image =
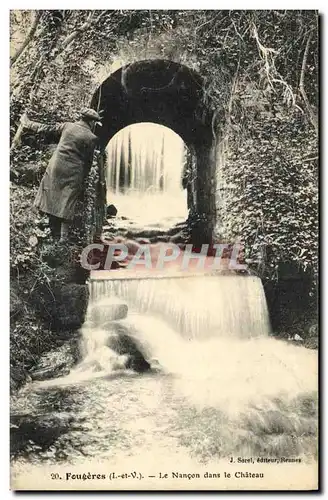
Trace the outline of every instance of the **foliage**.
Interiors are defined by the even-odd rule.
[[[49,283],[55,273],[42,259],[40,253],[40,246],[49,234],[49,230],[46,226],[46,222],[31,209],[35,192],[35,189],[28,188],[12,184],[11,188],[10,221],[11,226],[10,253],[11,289],[10,303],[11,309],[10,313],[11,333],[10,363],[12,367],[19,367],[22,371],[31,366],[37,358],[39,354],[47,348],[53,339],[50,329],[36,314],[30,303],[30,295],[39,283]]]
[[[279,263],[292,261],[305,271],[311,270],[316,280],[318,269],[318,213],[317,159],[315,155],[317,150],[317,140],[315,134],[302,117],[292,117],[286,113],[280,112],[270,119],[264,127],[260,121],[255,124],[249,137],[234,151],[228,152],[225,166],[226,180],[230,188],[222,216],[226,226],[226,230],[230,236],[238,235],[246,246],[246,255],[252,261],[257,261],[262,266],[260,274],[267,279],[279,279]]]
[[[44,102],[46,110],[68,110],[70,119],[74,118],[76,110],[87,104],[86,99],[90,99],[90,77],[89,66],[93,67],[95,63],[94,58],[99,64],[99,58],[111,58],[111,52],[116,46],[117,37],[125,35],[128,30],[132,33],[134,29],[141,26],[144,15],[144,11],[109,11],[77,10],[73,11],[43,10],[34,36],[30,42],[28,48],[12,67],[11,96],[11,122],[16,129],[19,118],[23,111],[29,111],[33,119],[42,116]]]
[[[12,317],[11,321],[12,325],[10,341],[11,345],[10,352],[10,363],[11,367],[21,367],[25,370],[31,368],[37,362],[39,355],[53,345],[54,341],[54,335],[51,331],[31,308],[28,303],[23,302],[22,309],[22,314],[18,317]]]
[[[95,238],[101,234],[104,218],[105,220],[106,199],[106,195],[104,169],[104,165],[105,161],[103,155],[98,151],[96,151],[91,169],[88,177],[86,180],[84,196],[84,214],[83,221],[85,230],[84,232],[87,245],[94,241]]]
[[[38,270],[40,265],[40,259],[38,249],[38,241],[48,237],[49,229],[44,227],[45,221],[40,218],[31,208],[36,190],[31,190],[27,188],[16,186],[14,183],[11,188],[10,225],[11,229],[10,248],[10,265],[11,271],[14,276],[23,273],[27,270],[33,272]]]
[[[172,59],[197,70],[204,79],[204,107],[212,116],[213,132],[218,144],[218,192],[219,232],[226,239],[240,238],[246,245],[246,258],[258,263],[257,270],[267,280],[278,280],[281,263],[291,262],[312,275],[315,288],[318,273],[317,252],[317,210],[318,206],[317,175],[318,17],[315,11],[264,10],[260,11],[196,10],[173,11],[123,10],[41,10],[39,19],[30,11],[11,12],[12,54],[27,41],[24,51],[12,63],[11,94],[11,138],[15,134],[21,113],[27,109],[31,118],[50,122],[76,119],[80,107],[88,105],[105,69],[118,57],[127,62],[148,58]],[[11,212],[13,219],[11,267],[16,274],[39,268],[39,254],[29,242],[30,236],[47,240],[47,229],[38,228],[37,218],[30,209],[34,190],[22,194],[15,195]],[[101,225],[101,211],[95,212],[96,193],[102,190],[100,161],[97,157],[89,175],[83,207],[88,236],[96,223]],[[23,146],[13,152],[11,159],[15,182],[19,182],[19,168],[22,163],[34,162],[44,167],[48,160],[46,147],[26,140]],[[38,21],[32,37],[27,39],[33,19]]]
[[[205,104],[214,109],[214,127],[218,135],[220,172],[218,190],[220,233],[225,239],[240,238],[246,246],[246,258],[257,262],[256,269],[265,280],[278,280],[281,263],[295,262],[300,271],[311,272],[313,279],[313,292],[316,286],[318,273],[318,175],[317,164],[318,154],[317,131],[318,60],[317,15],[316,11],[196,11],[192,16],[193,30],[180,30],[180,38],[192,58],[198,61],[198,70],[203,75],[207,92]],[[179,14],[179,23],[185,27],[190,23],[190,12],[184,11]]]
[[[75,280],[76,270],[79,266],[79,247],[75,245],[65,246],[55,243],[50,236],[47,218],[39,215],[32,207],[36,189],[12,183],[11,192],[10,222],[11,226],[10,251],[11,294],[10,299],[11,344],[10,355],[11,366],[20,369],[22,373],[33,365],[41,354],[57,343],[58,335],[53,332],[51,317],[43,320],[38,312],[38,307],[44,303],[42,291],[45,290],[47,296],[53,296],[54,290],[71,280]]]

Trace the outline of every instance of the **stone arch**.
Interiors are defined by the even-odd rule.
[[[194,221],[192,238],[194,245],[212,242],[215,219],[215,140],[212,130],[212,121],[213,113],[209,106],[205,104],[205,95],[203,79],[197,72],[181,64],[167,60],[158,59],[134,62],[119,69],[104,80],[92,97],[91,107],[102,111],[103,126],[96,129],[101,149],[105,148],[111,138],[120,130],[129,125],[141,122],[151,122],[164,125],[177,133],[194,153],[196,158],[196,177],[193,181],[196,201],[193,216]]]

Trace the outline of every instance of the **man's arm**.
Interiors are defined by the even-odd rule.
[[[45,136],[50,136],[56,140],[59,140],[63,130],[65,123],[47,124],[42,124],[42,123],[30,120],[25,113],[21,118],[20,121],[24,132],[29,131]]]

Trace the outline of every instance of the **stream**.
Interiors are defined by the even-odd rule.
[[[64,377],[42,381],[35,381],[25,386],[12,401],[12,474],[16,484],[28,484],[32,477],[42,484],[55,472],[64,471],[60,478],[74,467],[86,471],[96,465],[96,470],[144,470],[148,481],[143,485],[152,488],[153,475],[161,471],[217,471],[219,463],[229,467],[231,458],[248,457],[277,460],[277,465],[300,460],[302,466],[316,461],[317,435],[317,358],[316,351],[271,338],[264,294],[261,281],[254,277],[197,277],[139,280],[97,280],[95,272],[90,284],[91,298],[86,322],[81,331],[81,361]],[[124,367],[124,357],[116,353],[106,345],[110,327],[126,333],[137,342],[152,367],[141,374]],[[113,321],[108,315],[113,305],[125,304],[128,308],[127,317]],[[54,487],[63,486],[58,478],[50,484]],[[97,310],[97,325],[91,318]],[[242,470],[250,470],[249,465],[242,465]],[[195,486],[196,478],[188,482]],[[206,488],[214,487],[207,483]]]

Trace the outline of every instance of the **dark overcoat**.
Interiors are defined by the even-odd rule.
[[[92,163],[95,145],[97,140],[97,136],[93,134],[88,124],[82,121],[72,123],[68,122],[61,125],[57,126],[56,131],[61,136],[57,147],[49,163],[45,173],[41,181],[38,192],[35,199],[34,205],[40,210],[45,213],[50,214],[59,218],[69,220],[73,219],[76,203],[82,191],[84,180],[90,169]],[[40,124],[38,131],[45,132],[47,127]]]

